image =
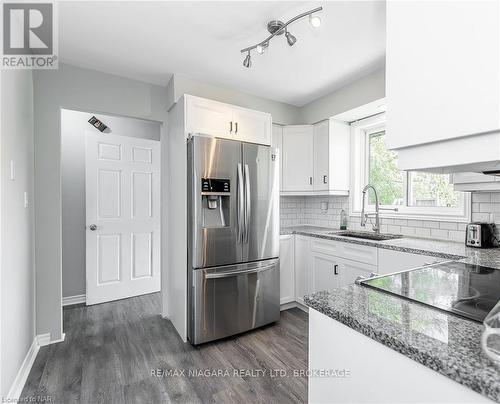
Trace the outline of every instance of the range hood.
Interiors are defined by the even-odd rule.
[[[493,131],[491,132],[483,133],[459,137],[400,148],[396,150],[398,157],[398,166],[401,170],[414,171],[421,171],[439,173],[458,173],[469,172],[500,176],[500,131]]]

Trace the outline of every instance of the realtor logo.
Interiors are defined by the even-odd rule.
[[[3,31],[3,45],[2,68],[10,69],[14,68],[27,69],[48,69],[57,68],[57,57],[55,53],[57,37],[55,27],[55,4],[46,2],[42,3],[32,3],[16,2],[14,3],[3,3],[2,11]]]

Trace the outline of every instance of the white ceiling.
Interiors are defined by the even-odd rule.
[[[385,1],[356,1],[320,2],[281,1],[173,2],[118,1],[108,2],[59,2],[59,47],[60,61],[166,86],[173,73],[178,73],[197,80],[232,88],[256,95],[295,105],[301,106],[383,66],[385,58]],[[279,19],[286,21],[297,14],[319,5],[323,6],[321,27],[316,29],[311,27],[306,18],[291,24],[288,29],[299,39],[293,47],[288,47],[284,35],[273,39],[269,48],[263,55],[252,52],[252,67],[248,69],[242,66],[243,56],[239,50],[260,41],[267,36],[266,24],[268,20]]]

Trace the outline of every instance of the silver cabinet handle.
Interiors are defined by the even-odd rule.
[[[323,178],[323,183],[326,184],[327,184],[327,175],[324,175]]]
[[[238,243],[243,243],[243,229],[244,223],[243,225],[244,215],[244,196],[243,181],[243,177],[242,164],[238,163],[237,167],[238,171],[238,176],[237,187],[238,191],[237,200],[238,211],[237,220],[237,231]]]
[[[230,121],[230,133],[232,133],[233,127],[233,123],[234,122]]]
[[[235,134],[239,133],[238,132],[238,122],[235,122]]]
[[[92,231],[96,231],[97,229],[97,225],[95,224],[91,224],[89,227],[90,230]]]
[[[251,196],[249,167],[248,164],[245,164],[245,184],[246,188],[245,193],[246,198],[245,209],[245,230],[244,243],[248,243],[249,238],[250,226],[249,221],[250,223],[251,207]]]

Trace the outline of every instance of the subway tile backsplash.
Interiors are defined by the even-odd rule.
[[[281,227],[300,225],[314,225],[337,228],[340,226],[340,213],[343,208],[349,215],[349,198],[340,196],[281,196],[280,203]],[[462,223],[443,221],[433,221],[406,219],[381,218],[381,232],[401,234],[410,236],[459,241],[464,241],[464,232],[466,224]],[[479,221],[494,222],[500,228],[500,193],[481,192],[472,194],[472,221]],[[357,230],[362,229],[359,217],[348,217],[348,228]],[[326,202],[328,207],[326,211],[321,210],[321,202]],[[368,221],[366,229],[370,229]]]

